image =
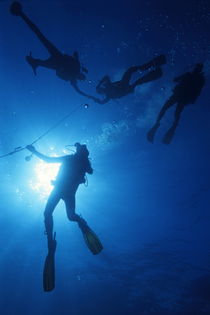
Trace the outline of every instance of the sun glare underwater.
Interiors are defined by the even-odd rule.
[[[0,211],[1,251],[0,258],[0,315],[111,315],[197,315],[210,314],[210,216],[209,212],[210,194],[210,130],[209,87],[210,65],[210,2],[206,0],[166,1],[162,0],[124,1],[100,1],[34,0],[17,2],[2,0],[0,4],[1,45],[0,76],[1,115],[0,162],[1,169],[0,194],[1,198]],[[64,177],[71,170],[79,185],[76,195],[76,216],[73,211],[75,186]],[[48,163],[37,154],[53,158],[64,157],[61,163]],[[62,174],[63,183],[59,182],[57,174]],[[51,215],[54,205],[53,222]]]
[[[41,161],[37,163],[36,164],[34,168],[34,179],[30,180],[29,184],[32,189],[40,194],[40,196],[47,197],[50,193],[53,187],[52,183],[51,181],[55,179],[59,169],[59,163],[53,164],[48,164],[42,161]]]

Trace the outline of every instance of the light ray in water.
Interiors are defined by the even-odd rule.
[[[34,171],[35,174],[34,178],[30,180],[29,184],[32,190],[33,190],[38,193],[42,199],[47,197],[51,191],[53,187],[51,181],[55,179],[56,175],[57,175],[60,164],[58,163],[47,163],[43,161],[39,161],[39,162],[35,164]]]

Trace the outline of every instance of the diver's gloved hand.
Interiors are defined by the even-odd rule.
[[[26,147],[31,153],[32,151],[32,153],[36,151],[34,146],[32,145],[27,145]]]

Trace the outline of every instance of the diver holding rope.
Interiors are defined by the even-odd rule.
[[[77,222],[80,229],[81,229],[85,242],[89,249],[94,255],[98,254],[102,251],[103,247],[98,237],[92,230],[84,219],[75,212],[75,197],[77,190],[82,183],[83,185],[86,181],[85,174],[93,174],[93,170],[88,157],[90,155],[86,145],[78,143],[75,143],[76,153],[74,154],[57,157],[49,157],[37,151],[34,146],[30,145],[25,147],[33,154],[42,160],[48,163],[61,163],[56,180],[53,183],[54,187],[48,199],[44,213],[44,220],[48,246],[48,254],[45,263],[43,278],[44,291],[52,291],[54,287],[54,258],[56,247],[55,233],[53,230],[53,213],[60,200],[63,200],[65,204],[67,216],[70,221]]]

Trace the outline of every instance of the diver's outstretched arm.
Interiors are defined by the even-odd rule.
[[[37,151],[34,146],[30,145],[27,145],[26,148],[35,155],[39,158],[48,163],[61,163],[64,159],[65,157],[64,156],[60,157],[50,157],[43,154]]]
[[[103,104],[107,103],[110,99],[111,98],[106,98],[103,100],[101,100],[91,95],[87,94],[79,89],[77,85],[75,84],[77,83],[72,83],[73,88],[80,94],[84,96],[89,98],[90,99],[91,99],[97,103],[102,104]]]
[[[171,127],[166,133],[163,138],[162,142],[166,144],[170,144],[173,138],[177,127],[181,116],[181,114],[184,108],[184,104],[182,103],[178,103],[175,111],[175,118],[173,123]]]
[[[11,15],[12,14],[18,16],[20,16],[26,23],[29,27],[37,36],[42,43],[46,48],[51,55],[54,56],[60,56],[61,54],[61,52],[45,37],[34,23],[23,13],[22,9],[22,5],[18,2],[13,2],[10,8]]]
[[[161,109],[158,115],[156,123],[160,123],[161,120],[165,114],[168,109],[174,105],[177,101],[175,97],[174,96],[173,94],[165,103]]]

